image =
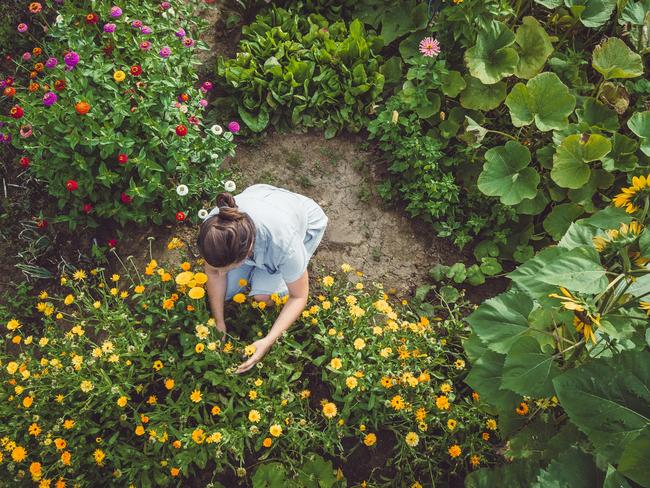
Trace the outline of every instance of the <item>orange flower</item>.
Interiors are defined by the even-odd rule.
[[[75,109],[79,115],[84,115],[88,113],[91,107],[88,103],[84,101],[80,101],[75,105]]]
[[[527,403],[523,402],[521,402],[515,410],[518,415],[524,416],[528,414],[529,410]]]
[[[179,475],[180,471],[180,469],[176,467],[172,467],[170,470],[170,473],[172,477],[175,477]]]
[[[263,441],[263,446],[267,448],[271,447],[272,443],[272,439],[268,437],[266,437]]]

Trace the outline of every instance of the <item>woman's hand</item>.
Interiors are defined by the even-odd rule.
[[[224,341],[226,340],[227,331],[227,327],[226,326],[225,321],[216,321],[216,327],[218,331],[222,333],[221,340]]]
[[[251,345],[255,347],[254,353],[243,363],[238,366],[236,373],[240,374],[245,372],[249,370],[264,357],[273,345],[274,341],[268,338],[269,337],[265,337],[256,341]]]

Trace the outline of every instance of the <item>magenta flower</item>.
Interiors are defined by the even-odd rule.
[[[161,4],[161,8],[165,10],[171,8],[171,3],[167,1],[163,1]]]
[[[192,125],[198,125],[200,124],[200,120],[196,116],[192,115],[188,117],[188,123]]]
[[[121,16],[122,14],[122,10],[121,8],[117,6],[113,6],[110,10],[110,16],[113,18],[117,18]]]
[[[419,46],[419,50],[424,56],[429,57],[434,57],[440,54],[441,50],[438,40],[431,37],[426,37],[420,41]]]
[[[22,58],[24,61],[28,61],[30,60],[32,56],[30,52],[25,52],[24,54],[23,52]]]
[[[48,58],[45,64],[45,66],[49,69],[53,68],[58,65],[58,61],[57,58],[53,57],[49,57],[51,58]]]
[[[159,53],[162,58],[168,58],[171,54],[172,51],[171,50],[168,46],[166,46],[162,48]]]
[[[236,133],[240,131],[240,127],[239,123],[235,121],[231,121],[228,125],[228,130],[233,133]]]
[[[140,30],[143,35],[147,35],[152,34],[153,30],[148,26],[143,26]]]
[[[19,23],[17,27],[18,32],[23,33],[27,31],[28,29],[28,25],[24,23]]]
[[[12,139],[12,137],[11,133],[0,133],[0,143],[7,144],[11,143]]]
[[[134,20],[131,25],[132,25],[133,28],[140,29],[142,28],[143,24],[141,20]]]
[[[68,70],[72,70],[78,63],[80,59],[78,54],[72,50],[64,56],[64,61]]]
[[[103,29],[105,33],[111,33],[115,32],[116,28],[116,24],[112,23],[108,23],[104,25]]]
[[[43,97],[43,104],[47,107],[51,107],[57,101],[58,97],[55,92],[47,92]]]
[[[182,38],[186,36],[186,32],[181,26],[175,33],[176,37],[181,38]]]
[[[195,44],[194,40],[188,37],[187,37],[182,40],[184,47],[191,47]]]
[[[212,82],[208,81],[202,82],[201,89],[204,93],[209,91],[212,90],[213,86]]]
[[[202,99],[198,102],[200,106],[204,108],[207,107],[208,103],[208,101],[206,99]]]
[[[151,42],[147,41],[144,41],[140,43],[140,49],[144,50],[145,51],[149,51],[152,47]]]

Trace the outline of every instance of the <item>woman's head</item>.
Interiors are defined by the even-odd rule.
[[[255,239],[255,226],[248,214],[239,211],[234,198],[230,193],[224,192],[217,195],[217,205],[219,209],[219,213],[205,220],[201,225],[197,241],[198,247],[202,256],[208,264],[216,268],[223,268],[246,259],[253,247]]]

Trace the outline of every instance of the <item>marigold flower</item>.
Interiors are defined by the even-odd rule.
[[[76,104],[75,107],[76,112],[80,115],[84,115],[88,113],[91,107],[90,106],[87,102],[81,101]]]
[[[326,402],[322,407],[322,411],[324,416],[331,419],[337,415],[337,408],[335,404],[331,402]]]
[[[27,456],[27,452],[24,447],[20,446],[17,446],[12,449],[11,456],[12,460],[16,462],[22,462]]]
[[[241,304],[245,302],[246,301],[246,297],[244,294],[240,293],[236,294],[235,294],[232,299],[235,303]]]
[[[195,390],[191,393],[190,397],[191,401],[195,403],[199,403],[202,399],[202,392],[201,394],[200,390]]]
[[[449,410],[451,407],[448,397],[443,395],[444,396],[440,396],[436,397],[436,407],[440,410]]]
[[[375,444],[377,440],[376,434],[372,433],[367,433],[369,434],[365,435],[363,441],[366,446],[370,447],[374,445],[376,445]]]
[[[459,445],[455,444],[448,449],[448,452],[451,458],[455,458],[461,455],[462,451],[461,447]]]
[[[255,423],[259,422],[261,420],[261,416],[258,410],[257,410],[254,409],[249,412],[248,417],[249,421]]]

